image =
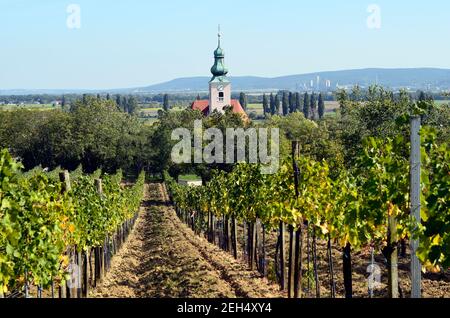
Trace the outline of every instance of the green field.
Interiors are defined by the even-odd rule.
[[[183,175],[179,176],[178,180],[180,181],[184,181],[188,182],[193,181],[201,181],[201,178],[199,176],[192,174],[186,174],[188,175]]]
[[[25,104],[17,105],[9,104],[7,105],[0,105],[0,110],[16,110],[20,109],[31,110],[47,110],[60,109],[60,106],[54,106],[51,104]]]
[[[144,107],[137,110],[138,114],[141,114],[142,117],[146,117],[147,116],[152,117],[156,117],[158,116],[158,112],[163,110],[163,108],[159,107]],[[175,107],[171,108],[171,111],[181,111],[185,109],[184,107]]]
[[[247,109],[251,110],[254,109],[259,110],[257,109],[262,109],[262,106],[264,105],[260,104],[248,104],[247,107]]]

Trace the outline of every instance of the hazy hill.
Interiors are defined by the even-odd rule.
[[[349,87],[357,84],[364,87],[377,83],[381,85],[392,89],[407,88],[414,90],[450,90],[450,69],[421,68],[401,69],[381,69],[373,68],[371,69],[345,70],[341,71],[323,72],[286,76],[271,78],[249,76],[237,77],[230,77],[234,91],[254,91],[286,89],[291,90],[326,90],[324,89],[335,90],[337,86],[342,87]],[[126,94],[131,93],[193,92],[202,91],[207,91],[208,87],[209,76],[201,77],[178,78],[171,81],[140,88],[121,88],[109,90],[56,89],[22,90],[0,90],[0,95],[48,94],[89,93],[105,92]],[[330,87],[326,88],[326,81],[330,83]]]
[[[322,72],[269,78],[248,76],[242,77],[231,77],[234,90],[257,90],[286,89],[293,90],[298,89],[311,88],[311,81],[313,81],[313,88],[317,90],[317,77],[319,77],[319,89],[325,89],[327,80],[331,82],[331,89],[335,89],[336,85],[343,86],[351,86],[357,84],[365,87],[376,83],[391,88],[430,89],[450,89],[450,70],[442,69],[421,68],[419,69],[371,69],[349,70],[326,72]],[[138,89],[138,91],[144,92],[197,91],[203,91],[207,90],[210,77],[193,77],[189,78],[181,78],[166,82]]]

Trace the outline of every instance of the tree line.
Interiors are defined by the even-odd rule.
[[[282,91],[275,95],[272,93],[269,95],[263,93],[263,107],[264,115],[281,115],[286,116],[291,113],[300,112],[304,114],[305,118],[310,119],[322,119],[325,114],[325,102],[322,93],[317,94],[315,93],[309,94],[306,92],[303,94],[296,92]]]
[[[335,172],[341,167],[355,165],[355,159],[362,148],[362,140],[370,136],[382,138],[391,137],[398,133],[395,121],[408,111],[413,99],[408,93],[396,94],[376,86],[365,92],[356,88],[350,92],[343,91],[336,95],[340,105],[335,117],[328,116],[318,121],[307,120],[320,118],[321,112],[319,106],[324,99],[315,94],[288,93],[272,95],[273,103],[266,93],[265,109],[270,116],[263,122],[243,122],[239,115],[228,112],[222,115],[217,113],[206,118],[199,112],[188,109],[175,112],[161,110],[157,122],[152,125],[145,124],[131,111],[135,102],[132,98],[122,98],[84,95],[81,99],[71,102],[66,108],[47,112],[20,109],[13,111],[0,111],[0,148],[8,148],[13,155],[21,160],[28,170],[36,166],[55,168],[60,166],[72,171],[81,164],[89,172],[101,168],[107,172],[122,168],[126,173],[135,174],[142,170],[152,173],[159,173],[167,169],[175,175],[186,172],[193,172],[207,179],[213,169],[229,170],[233,168],[226,165],[176,165],[171,162],[171,150],[175,143],[171,139],[171,134],[174,129],[182,127],[191,128],[196,119],[203,119],[204,128],[218,127],[224,131],[229,127],[243,127],[262,126],[282,128],[293,127],[290,131],[298,131],[299,136],[305,145],[303,151],[317,160],[327,159]],[[438,140],[450,140],[450,106],[430,103],[431,107],[423,117],[424,123],[438,128]],[[290,155],[289,142],[281,137],[281,156]],[[277,100],[281,111],[274,107]]]

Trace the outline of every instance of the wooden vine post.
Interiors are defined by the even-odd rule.
[[[70,175],[68,171],[66,170],[64,171],[59,173],[59,177],[60,181],[62,184],[62,188],[61,190],[63,194],[69,192],[71,189]],[[59,287],[59,297],[62,298],[70,298],[70,290],[67,285],[67,281],[65,282],[61,282],[61,284]],[[68,252],[69,251],[64,252],[67,254]],[[69,255],[70,257],[70,252]]]
[[[332,253],[331,236],[329,235],[328,234],[327,250],[329,266],[329,271],[330,275],[329,280],[330,278],[330,297],[332,298],[336,298],[336,288],[335,283],[334,272],[333,257]]]
[[[210,243],[212,242],[212,238],[211,240],[212,234],[212,230],[211,232],[212,227],[212,223],[211,212],[208,212],[208,236],[207,238]]]
[[[267,275],[267,270],[266,261],[267,257],[266,246],[266,228],[264,224],[262,226],[262,273],[265,278]]]
[[[251,262],[251,270],[255,270],[256,266],[257,252],[257,238],[258,240],[257,233],[257,228],[256,221],[253,221],[251,225],[251,252],[250,256],[252,261]]]
[[[238,259],[238,250],[237,233],[237,222],[235,217],[232,217],[232,227],[233,249],[233,255],[236,260]]]
[[[289,245],[288,276],[288,296],[289,298],[293,298],[294,294],[294,282],[295,262],[295,256],[294,254],[295,250],[295,246],[294,227],[291,225],[289,225]]]
[[[344,277],[345,297],[348,298],[352,298],[353,296],[352,283],[352,264],[351,253],[352,249],[350,243],[347,243],[343,251],[343,273]]]
[[[216,227],[216,220],[213,212],[211,212],[211,220],[210,235],[211,243],[215,245],[216,243],[216,233],[215,235]]]
[[[264,232],[264,227],[261,220],[259,218],[256,220],[257,236],[256,234],[257,240],[257,245],[255,251],[255,257],[257,262],[258,268],[257,268],[259,272],[263,275],[265,275],[264,268],[265,259],[264,250],[265,239]]]
[[[395,216],[391,215],[388,218],[388,242],[389,246],[387,248],[388,272],[388,276],[389,298],[399,298],[398,268],[398,250],[397,246],[398,242],[397,233],[397,221]]]
[[[248,222],[247,223],[247,249],[248,263],[251,270],[253,270],[253,242],[254,244],[253,237],[253,232],[254,228],[252,223]]]
[[[421,220],[421,205],[420,201],[421,189],[421,153],[420,146],[421,148],[420,135],[421,119],[419,116],[411,117],[411,156],[410,160],[411,174],[410,186],[411,192],[410,196],[411,198],[411,214],[419,226]],[[411,275],[412,285],[411,298],[421,298],[421,284],[422,266],[416,254],[416,252],[419,246],[419,240],[413,240],[411,242]]]
[[[226,217],[226,231],[227,247],[227,251],[231,253],[232,253],[233,248],[232,233],[232,227],[230,219],[230,217]]]
[[[105,261],[104,263],[105,257],[103,247],[99,246],[95,248],[96,250],[95,264],[96,272],[96,276],[99,280],[100,281],[103,279],[104,275],[104,267]],[[95,179],[95,186],[100,197],[104,196],[103,195],[103,191],[102,180],[100,179]]]
[[[88,298],[89,296],[89,253],[89,249],[83,251],[82,256],[82,265],[83,263],[82,272],[82,290],[81,297],[84,298]]]
[[[293,298],[301,298],[302,270],[302,242],[303,238],[302,233],[302,222],[299,223],[299,228],[295,230],[295,235],[293,238],[293,244],[292,248],[294,249],[292,258],[294,262],[293,266],[291,265],[293,273]],[[295,193],[297,200],[299,197],[299,169],[297,164],[296,157],[300,155],[300,149],[298,141],[293,141],[292,144],[293,169],[294,173],[294,179]],[[294,235],[294,233],[291,234]]]
[[[280,280],[281,290],[285,291],[286,287],[286,272],[285,263],[286,257],[285,252],[285,232],[286,232],[285,228],[286,228],[285,224],[281,221],[279,226],[280,244]]]

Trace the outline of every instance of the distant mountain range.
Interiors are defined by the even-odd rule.
[[[409,69],[377,69],[372,69],[346,70],[341,71],[323,72],[286,76],[271,78],[246,76],[244,77],[230,77],[233,86],[233,90],[244,91],[273,90],[285,89],[288,90],[314,90],[318,89],[322,90],[327,89],[333,90],[337,87],[346,87],[353,86],[357,84],[363,87],[367,87],[373,84],[378,84],[389,88],[396,89],[402,88],[434,90],[442,90],[450,88],[450,69],[444,69],[421,68]],[[192,77],[190,78],[180,78],[167,82],[138,89],[135,91],[142,92],[172,92],[207,91],[210,77]]]
[[[334,90],[338,87],[350,87],[356,85],[367,87],[373,84],[378,84],[396,90],[402,88],[429,90],[437,91],[450,89],[450,69],[422,68],[398,69],[391,69],[372,68],[366,69],[311,73],[307,74],[286,76],[271,78],[250,76],[230,77],[234,91],[248,91],[291,90]],[[207,91],[210,77],[189,77],[176,79],[171,81],[145,87],[108,90],[54,89],[32,90],[0,90],[0,95],[47,94],[90,93],[106,92],[113,93],[191,93]]]

